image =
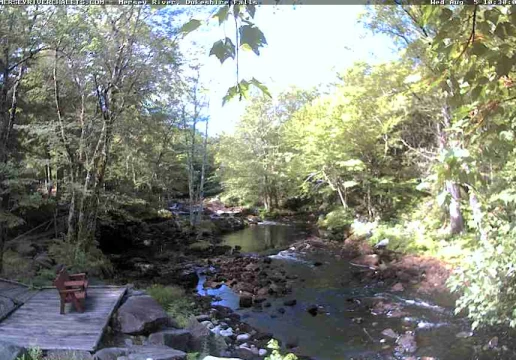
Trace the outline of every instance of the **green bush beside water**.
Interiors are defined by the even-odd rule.
[[[190,317],[200,311],[192,296],[186,294],[184,289],[176,286],[153,285],[146,289],[147,293],[154,298],[181,327],[186,327]]]

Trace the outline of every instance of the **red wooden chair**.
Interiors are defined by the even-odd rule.
[[[87,295],[87,291],[88,281],[85,273],[75,274],[68,274],[65,267],[59,271],[56,279],[54,281],[54,285],[59,292],[60,298],[60,313],[64,314],[65,303],[73,303],[77,311],[84,312],[84,302]]]

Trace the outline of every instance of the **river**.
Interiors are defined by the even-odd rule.
[[[396,352],[395,339],[382,334],[388,329],[400,335],[408,331],[414,331],[417,348],[413,359],[467,360],[516,359],[511,333],[500,330],[495,339],[493,332],[479,332],[471,334],[470,325],[465,319],[454,316],[449,300],[445,298],[422,298],[409,292],[393,293],[379,285],[365,286],[352,276],[352,266],[345,260],[338,260],[326,254],[304,256],[280,250],[287,248],[290,243],[304,238],[306,230],[295,226],[267,223],[227,235],[224,239],[224,245],[241,246],[243,253],[256,253],[270,255],[274,262],[279,262],[289,275],[298,278],[290,294],[286,298],[270,299],[272,306],[263,310],[249,309],[239,309],[239,298],[232,290],[223,285],[220,289],[203,290],[203,277],[197,289],[201,294],[214,295],[220,298],[216,303],[236,309],[247,323],[261,330],[270,332],[284,344],[296,345],[302,354],[321,360],[354,359],[410,359]],[[377,314],[364,304],[373,304],[382,301],[394,308],[382,314]],[[307,312],[307,308],[315,305],[319,307],[318,315],[313,316]],[[298,303],[294,306],[283,306],[284,299],[295,299]],[[322,266],[313,266],[318,261]]]

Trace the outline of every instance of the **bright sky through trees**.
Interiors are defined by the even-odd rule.
[[[273,95],[275,95],[291,86],[306,88],[335,81],[335,75],[359,60],[366,60],[371,63],[388,61],[395,57],[392,51],[392,39],[382,35],[373,36],[358,23],[357,16],[365,10],[364,6],[351,6],[309,5],[293,7],[286,6],[261,6],[256,15],[256,22],[267,38],[268,44],[257,58],[252,52],[240,52],[240,78],[254,77],[266,84]],[[222,99],[229,87],[235,84],[235,62],[228,61],[222,65],[215,57],[197,56],[203,65],[203,77],[210,94],[210,102],[211,134],[232,130],[235,123],[243,112],[245,101],[234,100],[222,107]],[[226,35],[232,36],[234,29],[229,23],[219,27],[216,22],[208,28],[191,34],[191,41],[205,46],[207,53],[214,41]]]

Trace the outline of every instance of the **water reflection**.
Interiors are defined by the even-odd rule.
[[[306,232],[302,229],[293,226],[265,224],[267,225],[261,225],[251,226],[241,231],[229,234],[224,237],[223,241],[225,245],[233,246],[240,246],[242,252],[249,253],[261,253],[269,250],[282,248],[297,240],[301,240]]]

